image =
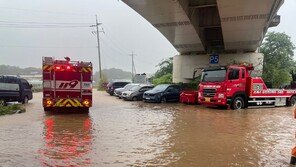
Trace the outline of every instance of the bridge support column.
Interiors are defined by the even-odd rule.
[[[210,64],[210,56],[209,54],[205,55],[176,55],[173,59],[173,83],[177,83],[181,82],[186,83],[190,82],[192,80],[194,71],[197,69],[195,76],[197,76],[201,74],[201,70],[200,69],[204,67],[215,66],[224,66],[232,64],[238,64],[247,63],[252,64],[256,68],[255,69],[252,73],[253,76],[260,76],[262,75],[263,63],[263,59],[264,57],[262,53],[257,53],[251,52],[253,53],[246,53],[224,54],[220,54],[219,56],[219,60],[217,64]]]

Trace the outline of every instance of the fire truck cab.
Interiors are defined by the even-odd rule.
[[[198,102],[203,105],[222,106],[229,106],[233,109],[240,109],[248,107],[261,107],[266,106],[270,107],[292,105],[296,104],[296,90],[282,89],[269,89],[265,84],[262,78],[258,77],[251,77],[250,72],[254,69],[252,65],[232,65],[225,67],[215,67],[205,68],[202,73],[201,81],[199,85],[198,98]]]
[[[56,60],[52,57],[43,57],[43,106],[45,111],[52,110],[58,108],[68,108],[73,107],[82,109],[87,110],[92,106],[92,62],[70,61],[70,58],[66,57],[65,56],[65,60]]]

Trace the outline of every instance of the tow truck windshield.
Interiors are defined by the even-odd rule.
[[[204,71],[202,72],[202,76],[201,81],[204,82],[221,82],[225,80],[226,74],[226,69],[220,69],[218,70],[212,70]]]

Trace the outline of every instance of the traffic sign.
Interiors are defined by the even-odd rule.
[[[219,55],[217,54],[212,54],[211,56],[210,54],[210,59],[209,60],[210,64],[218,64],[219,62]]]

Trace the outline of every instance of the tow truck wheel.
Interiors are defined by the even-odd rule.
[[[231,107],[231,109],[235,110],[242,109],[243,109],[245,105],[244,103],[244,99],[242,97],[238,96],[237,97],[236,96],[232,102]]]
[[[292,96],[291,100],[290,101],[290,106],[295,106],[296,104],[296,96]]]

